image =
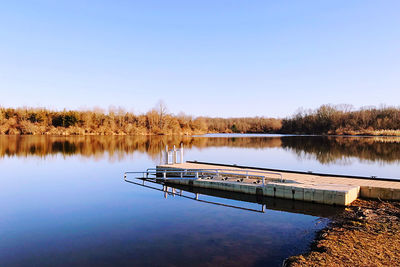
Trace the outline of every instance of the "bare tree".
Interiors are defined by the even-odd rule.
[[[156,105],[155,111],[156,110],[158,114],[158,125],[161,130],[163,129],[165,125],[165,121],[167,114],[168,111],[166,105],[163,100],[159,100]]]

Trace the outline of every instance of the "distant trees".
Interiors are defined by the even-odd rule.
[[[70,111],[66,112],[65,111],[62,113],[53,115],[52,121],[52,125],[55,127],[63,127],[68,128],[68,127],[76,125],[78,121],[79,116],[77,113],[77,112]],[[30,121],[33,122],[41,122],[39,121]]]
[[[259,117],[247,118],[211,118],[203,117],[202,119],[204,120],[210,132],[227,133],[274,133],[278,132],[281,128],[281,120],[279,119]]]
[[[38,135],[42,134],[59,135],[157,135],[217,133],[268,133],[309,134],[354,134],[377,135],[400,135],[400,109],[392,107],[365,107],[355,111],[350,105],[335,106],[331,105],[324,105],[315,110],[300,110],[293,116],[282,120],[273,118],[258,117],[228,118],[193,117],[184,114],[174,115],[169,113],[164,103],[160,101],[155,108],[144,114],[136,115],[121,108],[110,108],[109,112],[99,109],[87,111],[53,111],[45,109],[23,108],[0,108],[0,134],[27,134]]]
[[[400,109],[392,107],[383,107],[379,108],[373,107],[365,107],[358,110],[352,110],[349,105],[342,105],[338,106],[328,105],[324,105],[315,110],[305,111],[301,110],[293,116],[282,121],[281,133],[324,134],[357,134],[380,135],[398,135],[400,127]]]
[[[165,134],[200,134],[208,132],[208,128],[203,119],[199,118],[194,119],[190,116],[182,114],[176,116],[169,114],[164,103],[159,102],[156,107],[145,114],[137,115],[127,112],[121,108],[110,108],[108,113],[98,109],[90,111],[53,111],[45,109],[21,108],[0,108],[0,134],[6,134],[10,135],[19,134],[27,134],[38,135],[42,134],[59,135],[149,135],[154,134],[158,135]]]

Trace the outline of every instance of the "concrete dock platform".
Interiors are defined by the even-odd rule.
[[[187,180],[183,179],[169,180],[169,182],[179,184],[202,188],[216,189],[225,191],[238,192],[247,194],[304,201],[324,204],[345,206],[351,204],[357,197],[390,200],[400,200],[400,181],[388,180],[369,179],[360,177],[358,178],[342,176],[321,175],[308,173],[295,172],[272,170],[280,175],[261,173],[267,169],[248,167],[242,167],[230,165],[190,162],[180,163],[157,166],[157,169],[180,170],[225,170],[228,172],[243,173],[244,178],[246,171],[260,171],[260,175],[264,176],[266,182],[264,186],[259,184],[259,179],[234,178],[224,179],[211,178],[207,179],[202,178],[193,180]]]

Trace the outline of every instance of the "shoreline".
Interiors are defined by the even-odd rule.
[[[323,229],[317,233],[315,238],[309,249],[306,253],[290,257],[285,260],[283,266],[372,266],[400,266],[400,202],[396,201],[387,202],[387,201],[359,199],[353,202],[351,206],[346,207],[344,211],[330,218],[331,222]]]
[[[360,132],[352,134],[314,134],[292,133],[277,133],[279,132],[263,133],[264,132],[256,133],[251,132],[249,133],[243,133],[221,132],[204,132],[182,133],[141,133],[137,134],[117,133],[75,133],[68,132],[56,133],[47,132],[38,134],[23,134],[19,133],[7,134],[0,134],[0,136],[181,136],[202,137],[205,135],[213,134],[217,134],[238,135],[240,138],[240,135],[262,135],[295,136],[314,136],[337,137],[400,137],[400,129],[399,132],[393,135],[389,134],[369,134]]]

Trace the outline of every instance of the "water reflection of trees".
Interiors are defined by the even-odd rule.
[[[332,163],[340,161],[345,161],[351,157],[359,158],[361,160],[371,161],[392,162],[400,161],[400,137],[343,137],[321,136],[285,136],[281,138],[282,144],[282,148],[295,152],[300,158],[309,157],[313,158],[324,164]]]
[[[174,136],[82,136],[66,137],[44,136],[0,136],[0,157],[15,156],[23,157],[34,156],[44,157],[51,155],[73,155],[77,154],[86,157],[102,158],[106,155],[112,158],[121,159],[135,152],[146,153],[155,160],[159,159],[161,152],[167,144],[170,148],[174,145],[179,146],[182,142],[186,148],[229,147],[264,149],[269,148],[282,148],[295,153],[301,158],[313,158],[324,164],[341,161],[354,157],[363,160],[389,162],[400,161],[400,138],[392,137],[364,137],[360,138],[348,137],[299,136],[263,137],[231,137],[227,138]]]
[[[0,157],[9,156],[18,156],[23,157],[34,156],[38,156],[42,157],[52,155],[61,154],[65,156],[77,154],[88,157],[103,157],[106,153],[111,157],[123,158],[126,155],[136,152],[146,153],[154,159],[158,159],[167,144],[170,148],[174,145],[179,146],[182,142],[185,148],[225,147],[261,148],[274,147],[280,147],[281,143],[280,138],[216,138],[198,137],[176,136],[170,136],[70,136],[66,137],[44,136],[0,136]]]

